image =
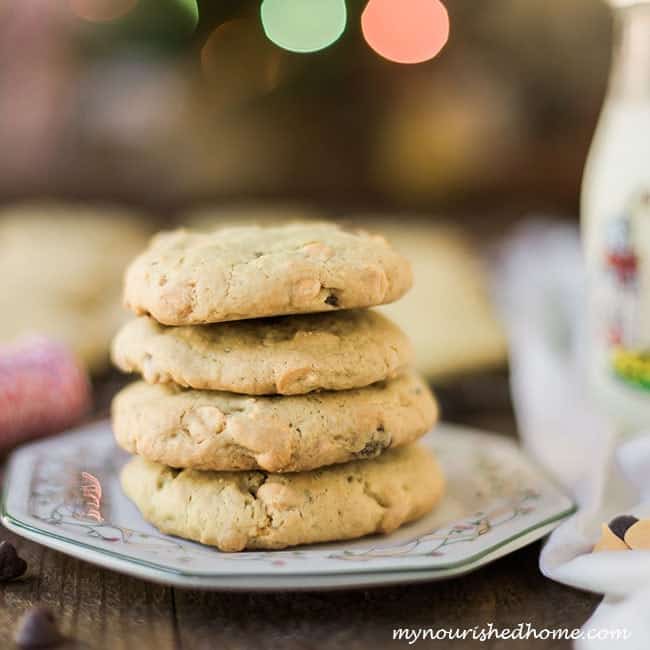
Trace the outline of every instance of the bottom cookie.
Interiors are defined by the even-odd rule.
[[[246,549],[279,549],[294,545],[350,539],[374,533],[389,533],[405,523],[416,519],[429,512],[440,499],[444,488],[444,478],[437,462],[429,451],[417,444],[386,451],[375,459],[351,462],[318,470],[289,474],[273,474],[257,471],[223,472],[173,469],[135,456],[124,468],[121,477],[123,489],[139,508],[145,519],[164,532],[218,547],[221,551],[240,551]]]

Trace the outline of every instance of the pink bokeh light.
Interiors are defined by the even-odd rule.
[[[438,0],[370,0],[361,15],[361,24],[364,37],[370,47],[383,57],[394,62],[408,64],[420,63],[431,59],[438,54],[447,42],[449,35],[449,18],[445,6]]]

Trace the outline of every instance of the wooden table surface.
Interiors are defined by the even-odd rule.
[[[201,592],[160,586],[98,568],[15,536],[3,529],[1,537],[12,541],[29,564],[26,576],[16,582],[0,584],[0,648],[11,648],[14,627],[19,616],[37,602],[50,606],[60,619],[63,632],[72,640],[63,647],[72,648],[154,650],[263,649],[304,650],[312,648],[357,650],[403,647],[502,648],[570,648],[569,641],[522,641],[494,640],[483,643],[475,641],[419,641],[413,646],[392,640],[393,627],[451,628],[481,626],[514,627],[523,622],[539,628],[575,628],[584,624],[600,597],[568,588],[544,578],[538,570],[539,543],[533,544],[460,579],[407,586],[337,592],[241,594]],[[514,436],[514,423],[510,409],[480,409],[462,413],[451,399],[446,418]],[[114,386],[110,384],[99,391],[100,410],[104,410]]]

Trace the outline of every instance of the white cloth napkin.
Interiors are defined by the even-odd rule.
[[[605,598],[582,630],[625,628],[630,636],[626,640],[580,638],[575,644],[579,650],[610,648],[643,649],[650,647],[650,551],[637,551],[590,553],[600,534],[600,524],[622,513],[650,518],[650,434],[621,440],[614,425],[588,396],[583,371],[583,322],[584,278],[577,230],[569,226],[535,222],[523,226],[506,245],[498,267],[496,289],[510,339],[511,386],[519,430],[525,448],[575,499],[579,511],[552,533],[541,553],[540,569],[548,577],[571,586],[604,594]]]

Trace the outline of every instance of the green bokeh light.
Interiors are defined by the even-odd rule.
[[[158,39],[180,40],[190,38],[198,24],[199,14],[196,0],[139,0],[135,10],[124,21],[125,28],[135,34],[147,34]]]
[[[318,51],[334,43],[342,34],[346,26],[347,14],[345,0],[263,0],[261,7],[261,20],[267,37],[278,46],[290,51],[304,53]]]
[[[99,53],[104,52],[110,56],[117,44],[142,50],[150,49],[160,52],[179,52],[186,48],[196,29],[199,19],[197,0],[137,0],[132,8],[114,20],[102,21],[85,20],[83,13],[75,12],[79,18],[81,39],[88,51]],[[84,3],[80,1],[75,4],[83,7]],[[92,1],[87,4],[92,8]]]

